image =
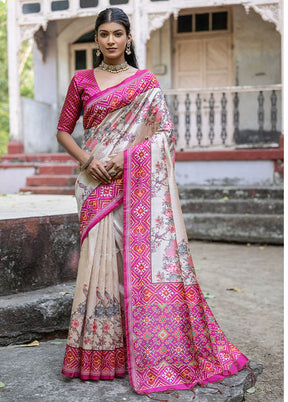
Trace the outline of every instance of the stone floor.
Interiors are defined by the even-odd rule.
[[[146,395],[137,395],[130,386],[128,375],[123,379],[118,379],[111,381],[83,381],[79,379],[71,379],[61,375],[61,368],[65,346],[65,340],[57,339],[52,341],[42,342],[38,346],[30,347],[12,346],[0,349],[1,372],[0,380],[5,386],[0,389],[0,399],[7,402],[22,401],[36,402],[40,401],[91,402],[117,402],[124,401],[131,402],[150,401]],[[252,384],[251,373],[247,370],[243,370],[237,375],[223,381],[230,386],[213,384],[211,388],[205,388],[195,387],[195,402],[220,402],[229,401],[238,402],[243,401],[244,390],[250,389]],[[156,393],[149,395],[159,400],[186,402],[193,400],[193,391],[187,390],[170,394]],[[262,366],[252,361],[251,367],[256,375],[262,370]]]

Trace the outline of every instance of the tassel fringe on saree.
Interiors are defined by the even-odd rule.
[[[170,119],[164,97],[154,76],[146,70],[142,70],[118,85],[96,94],[87,104],[84,113],[91,118],[91,129],[85,131],[82,147],[104,162],[112,155],[124,150],[124,177],[106,185],[95,182],[84,171],[79,174],[76,184],[76,196],[80,212],[81,246],[78,274],[62,374],[83,379],[108,379],[125,376],[125,361],[127,360],[131,385],[138,394],[175,389],[188,389],[198,384],[217,381],[236,373],[248,363],[248,359],[233,345],[228,341],[216,321],[198,285],[189,248],[174,175],[174,144]],[[125,346],[123,335],[124,330],[126,334]]]

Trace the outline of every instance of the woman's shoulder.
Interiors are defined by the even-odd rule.
[[[74,79],[78,79],[89,78],[94,77],[94,69],[82,69],[84,70],[79,70],[75,72],[73,77]]]
[[[160,87],[158,80],[156,76],[150,70],[146,69],[141,70],[139,69],[138,71],[141,76],[144,77],[145,81],[151,85],[155,87]]]

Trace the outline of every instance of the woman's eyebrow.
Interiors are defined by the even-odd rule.
[[[120,29],[118,29],[114,31],[112,32],[114,33],[121,32],[125,31],[123,30],[119,28]],[[105,32],[106,33],[111,32],[103,29],[100,29],[100,32]]]

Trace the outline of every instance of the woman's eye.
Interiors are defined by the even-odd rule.
[[[116,33],[115,36],[117,37],[121,37],[122,35],[121,31],[120,33]]]
[[[102,37],[106,37],[108,35],[105,33],[101,33],[100,37],[101,36]]]

